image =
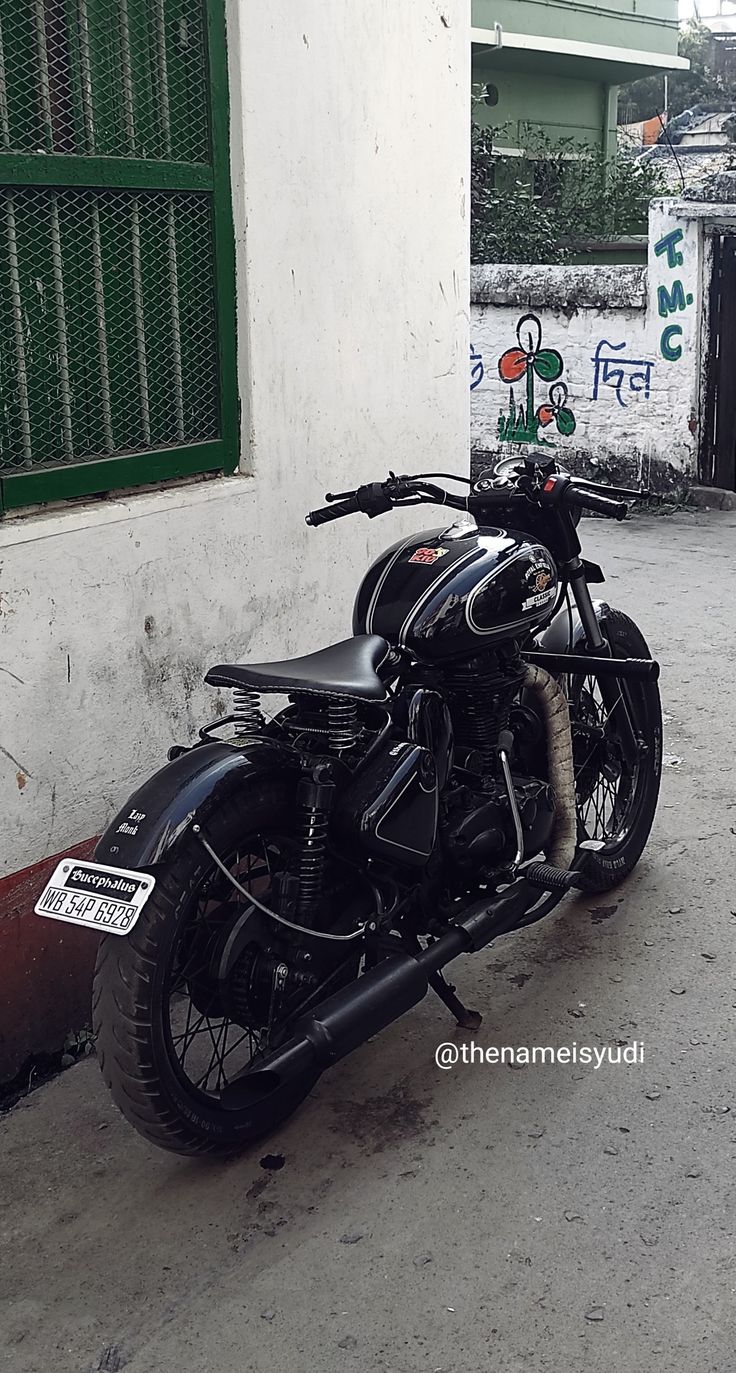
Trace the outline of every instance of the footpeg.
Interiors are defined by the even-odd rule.
[[[574,870],[564,870],[544,862],[532,862],[525,867],[520,875],[531,884],[547,891],[567,891],[574,888],[581,888],[584,884],[584,880],[580,871]]]

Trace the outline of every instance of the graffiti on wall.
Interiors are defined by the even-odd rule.
[[[516,328],[517,346],[505,351],[498,361],[499,376],[510,388],[508,411],[501,411],[498,421],[498,438],[503,443],[538,443],[551,446],[548,439],[539,433],[553,424],[560,435],[570,436],[576,429],[575,416],[567,404],[568,386],[561,378],[564,368],[563,356],[555,349],[542,347],[542,327],[540,319],[534,313],[527,313],[518,320]],[[537,404],[537,382],[548,390],[541,403]],[[523,400],[518,401],[513,387],[523,384]]]
[[[651,373],[655,364],[653,360],[626,357],[627,343],[623,342],[619,344],[601,338],[597,345],[592,360],[594,367],[592,401],[600,400],[602,387],[610,387],[615,391],[617,403],[623,408],[627,408],[628,402],[623,395],[642,396],[648,400],[651,392]]]
[[[661,318],[665,319],[692,306],[694,298],[692,292],[686,292],[681,279],[677,277],[668,286],[660,285],[657,292],[658,313]],[[684,238],[683,230],[679,227],[665,235],[655,243],[654,252],[657,257],[666,256],[668,268],[673,272],[683,265],[684,259],[683,253],[678,246]],[[680,341],[683,334],[682,326],[678,323],[667,323],[663,329],[660,338],[660,350],[663,358],[669,362],[677,361],[682,355],[682,345]]]
[[[483,380],[485,374],[482,354],[478,352],[473,344],[471,344],[470,354],[471,374],[471,379],[470,388],[471,392],[477,389]]]

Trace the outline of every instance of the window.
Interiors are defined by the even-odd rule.
[[[228,172],[226,59],[223,0],[31,0],[0,15],[0,398],[0,510],[200,472],[235,469],[238,445],[235,345],[233,235]]]

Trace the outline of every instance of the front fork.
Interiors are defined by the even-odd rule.
[[[633,767],[641,752],[642,742],[635,732],[630,687],[626,679],[601,674],[598,678],[598,686],[609,717],[614,721],[626,763]],[[599,657],[613,658],[613,651],[611,645],[602,633],[590,593],[583,564],[579,557],[573,557],[564,566],[584,631],[586,652]]]

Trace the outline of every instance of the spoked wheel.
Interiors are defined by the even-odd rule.
[[[655,816],[661,773],[662,739],[661,708],[657,683],[631,681],[630,692],[634,731],[642,744],[634,764],[626,762],[615,719],[604,704],[596,676],[571,673],[568,686],[573,742],[579,841],[596,840],[604,846],[588,859],[585,866],[586,886],[591,890],[603,891],[612,888],[631,872],[646,845]],[[608,634],[614,657],[650,658],[649,648],[635,623],[620,611],[610,611],[606,619]]]
[[[359,974],[360,943],[299,938],[261,912],[249,896],[277,910],[283,879],[295,870],[299,849],[294,820],[293,785],[269,781],[217,813],[207,824],[207,840],[244,892],[237,892],[191,830],[173,860],[159,873],[153,894],[129,937],[108,936],[101,942],[96,971],[93,1010],[100,1065],[117,1105],[136,1128],[152,1142],[181,1153],[230,1153],[277,1127],[308,1094],[317,1078],[303,1078],[261,1110],[244,1105],[233,1083],[285,1038],[299,1015]],[[356,886],[354,871],[328,861],[319,928],[338,933],[354,927],[361,904],[366,915],[369,893]]]
[[[268,951],[276,942],[263,914],[215,868],[196,894],[186,920],[180,925],[169,962],[170,974],[164,990],[163,1020],[171,1055],[184,1082],[216,1101],[232,1080],[272,1046],[295,998],[280,995],[278,969]],[[243,838],[232,855],[223,855],[226,867],[242,888],[269,905],[277,904],[272,875],[287,869],[294,844],[285,837],[255,833]]]

